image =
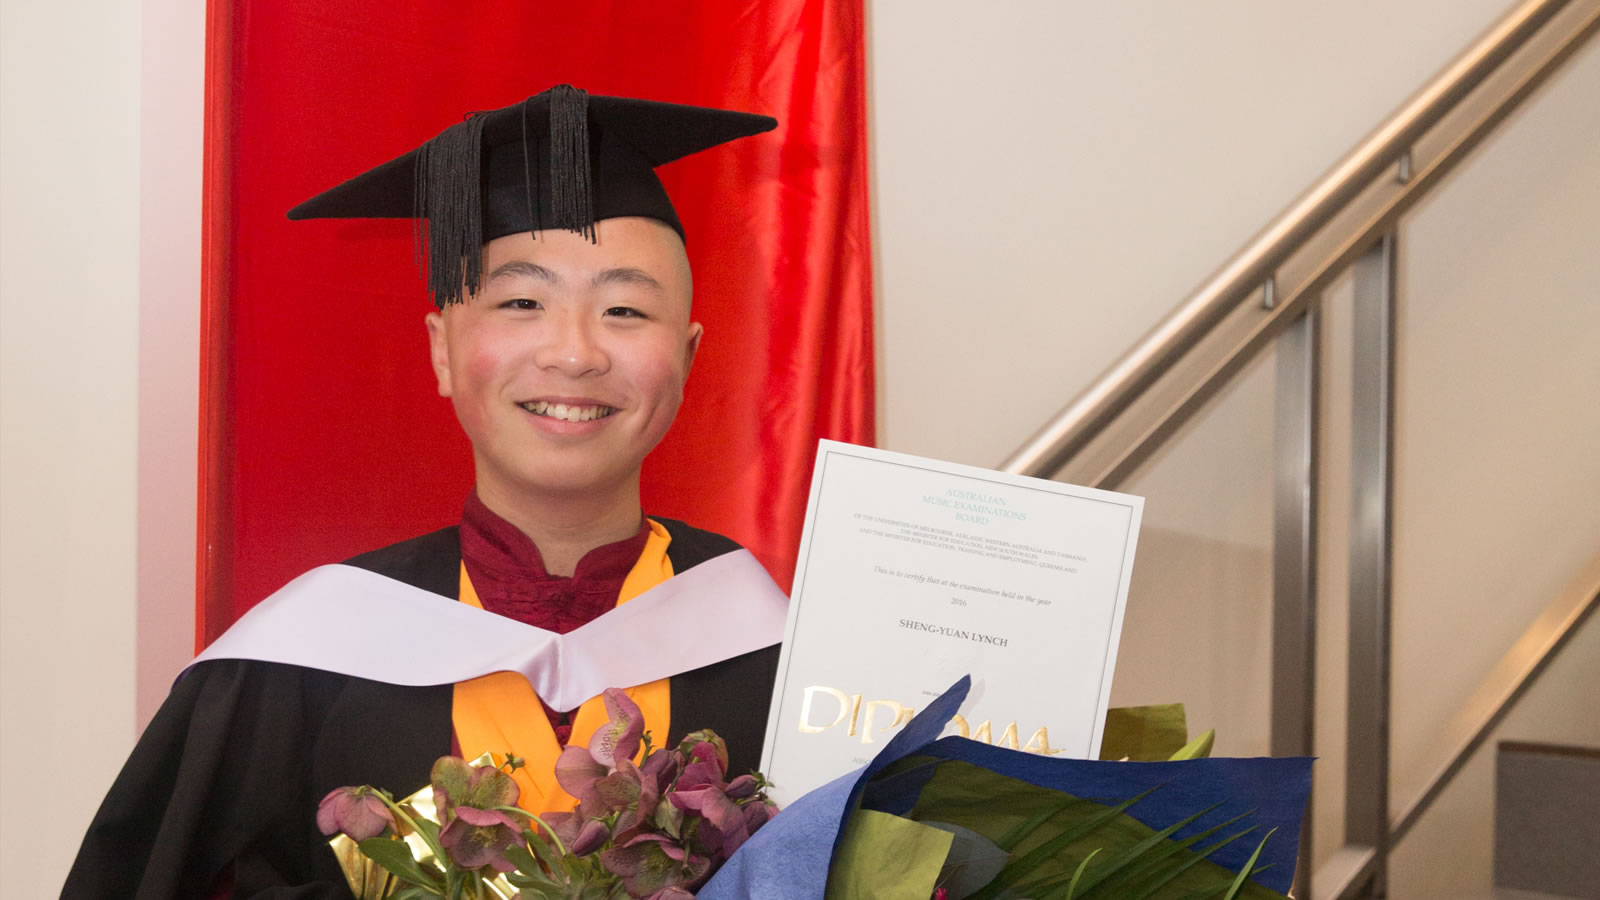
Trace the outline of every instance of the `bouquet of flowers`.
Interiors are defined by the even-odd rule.
[[[934,900],[1223,898],[1227,900],[1281,900],[1291,880],[1310,781],[1309,759],[1209,759],[1210,733],[1188,744],[1180,706],[1114,715],[1105,742],[1117,759],[1161,761],[1061,760],[940,734],[961,706],[971,682],[964,678],[905,725],[870,764],[800,798],[775,818],[759,773],[726,780],[727,749],[710,731],[692,733],[675,748],[650,751],[637,708],[618,690],[605,692],[610,721],[586,747],[569,747],[557,761],[557,781],[579,801],[572,812],[533,817],[514,806],[518,789],[504,769],[445,757],[435,765],[431,787],[401,802],[372,787],[338,789],[324,799],[318,821],[353,862],[368,862],[366,877],[347,865],[353,889],[364,898],[599,898],[815,900]],[[642,743],[646,753],[637,767],[631,760]]]
[[[957,737],[938,737],[965,698],[970,682],[964,677],[895,735],[871,763],[797,799],[766,829],[751,839],[698,894],[700,900],[850,898],[885,900],[956,900],[1136,898],[1222,898],[1281,899],[1293,876],[1300,827],[1310,787],[1310,759],[1198,759],[1210,746],[1209,734],[1152,762],[1054,759]],[[1122,749],[1154,750],[1149,734],[1123,733]]]
[[[513,756],[503,765],[471,764],[456,756],[441,757],[433,766],[429,787],[402,801],[373,786],[338,788],[319,804],[318,825],[333,841],[353,890],[361,898],[496,898],[595,900],[626,897],[677,900],[687,898],[775,812],[759,773],[727,778],[728,752],[722,739],[708,729],[689,734],[674,748],[651,748],[639,709],[621,690],[609,689],[604,694],[609,720],[585,746],[568,746],[556,763],[556,780],[578,802],[572,811],[534,816],[515,806],[520,791],[509,773],[522,764]],[[642,763],[632,761],[642,746]]]

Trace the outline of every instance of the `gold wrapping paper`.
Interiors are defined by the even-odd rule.
[[[406,883],[363,854],[357,843],[342,833],[329,841],[354,895],[360,900],[386,900]],[[414,819],[423,818],[440,825],[430,784],[397,803]],[[428,866],[433,858],[430,848],[420,835],[412,833],[400,838],[410,847],[413,857]],[[514,900],[518,891],[503,875],[499,874],[487,882],[491,896],[504,900]],[[474,766],[495,765],[491,757],[487,752],[472,762]]]

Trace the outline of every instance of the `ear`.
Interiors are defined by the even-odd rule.
[[[685,348],[685,376],[691,370],[704,330],[700,322],[691,322],[688,329],[688,335]]]
[[[431,363],[436,376],[439,396],[452,397],[447,330],[443,314],[438,311],[428,313],[425,319],[429,342]]]

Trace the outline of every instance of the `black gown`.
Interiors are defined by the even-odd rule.
[[[234,898],[351,898],[335,857],[315,825],[316,805],[325,794],[339,786],[373,784],[403,797],[426,785],[433,761],[452,750],[452,686],[406,687],[284,664],[222,659],[199,663],[173,690],[144,732],[90,825],[62,892],[62,898],[203,898],[231,863]],[[742,773],[758,766],[778,659],[777,645],[671,677],[670,699],[674,741],[689,729],[711,728],[727,740],[731,772]],[[461,559],[457,529],[453,527],[356,557],[348,563],[454,599],[458,593]],[[667,552],[675,573],[738,548],[730,539],[658,517],[672,536]]]

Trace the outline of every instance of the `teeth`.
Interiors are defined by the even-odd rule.
[[[606,417],[614,412],[613,408],[602,406],[581,407],[557,403],[553,404],[543,401],[520,404],[524,409],[537,415],[552,417],[575,423]]]

